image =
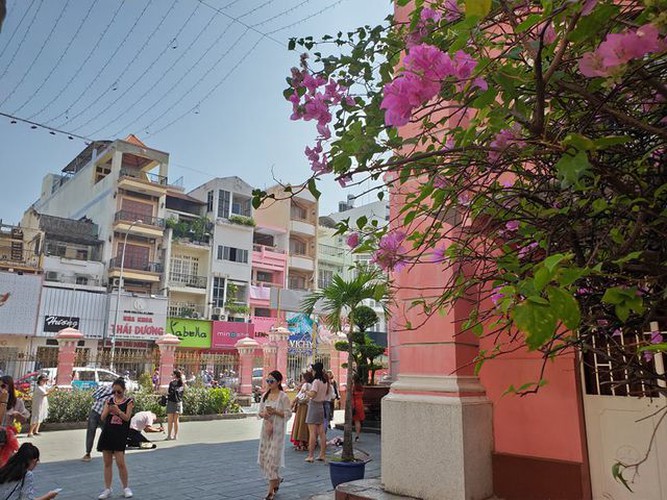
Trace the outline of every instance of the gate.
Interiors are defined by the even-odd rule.
[[[198,377],[202,379],[205,373],[213,378],[211,380],[216,380],[218,385],[230,388],[237,390],[239,382],[238,380],[239,356],[237,352],[231,352],[215,353],[196,350],[177,350],[175,354],[175,367],[182,371],[186,380],[192,382]]]
[[[330,355],[327,353],[316,354],[314,357],[311,351],[296,351],[288,353],[287,364],[286,384],[290,387],[299,382],[301,374],[309,368],[311,364],[318,361],[323,363],[325,371],[330,368]]]
[[[624,367],[626,363],[622,356],[613,357],[613,341],[627,347],[637,345],[641,339],[634,335],[619,335],[612,341],[602,336],[594,340],[594,347],[608,354],[600,359],[594,351],[586,353],[584,359],[585,394],[583,398],[593,498],[597,500],[661,500],[667,498],[667,419],[663,419],[661,425],[656,429],[667,405],[667,398],[658,396],[655,389],[640,383],[630,386],[613,384],[625,376]],[[612,467],[617,462],[628,464],[639,462],[647,453],[655,429],[655,435],[646,461],[640,465],[638,472],[633,474],[633,470],[627,469],[623,476],[628,480],[632,493],[612,476]],[[657,374],[664,374],[663,354],[657,352],[651,361]],[[650,328],[659,328],[652,324]]]

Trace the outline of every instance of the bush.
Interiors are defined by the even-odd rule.
[[[146,392],[151,392],[153,389],[153,383],[151,373],[145,372],[139,376],[138,381],[139,389]]]
[[[154,393],[151,391],[146,391],[142,390],[133,393],[131,396],[134,400],[135,404],[134,413],[142,411],[150,411],[159,417],[166,417],[166,408],[160,405],[159,402],[161,395]]]
[[[67,422],[82,422],[87,421],[89,412],[93,403],[92,396],[92,391],[82,390],[63,391],[53,392],[49,397],[49,407],[48,416],[45,422],[52,422],[56,423]]]
[[[237,413],[241,410],[236,402],[230,389],[222,388],[209,389],[193,387],[188,389],[184,392],[183,403],[185,415],[199,415],[216,414]]]

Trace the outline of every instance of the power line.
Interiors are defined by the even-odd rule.
[[[149,105],[146,110],[129,123],[134,123],[151,111],[155,109],[154,107],[165,99],[185,78],[191,74],[192,69],[198,65],[207,54],[211,51],[213,47],[217,45],[234,23],[230,22],[223,31],[204,52],[195,63],[191,65],[177,81],[164,93]],[[116,133],[112,135],[115,136],[120,133],[130,125],[128,124],[120,128],[121,129]],[[149,89],[150,92],[152,89]]]
[[[103,96],[110,90],[114,88],[118,79],[122,77],[127,71],[131,67],[144,51],[153,37],[164,23],[175,7],[179,0],[173,0],[171,5],[158,24],[148,36],[145,42],[141,46],[140,50],[136,52],[131,60],[126,64],[124,68],[117,73],[120,76],[105,90],[100,94]],[[99,100],[94,98],[92,102],[88,106],[84,106],[81,111],[67,120],[62,124],[60,126],[73,121],[77,118],[91,109]],[[93,114],[93,117],[84,124],[72,130],[79,130],[86,124],[93,120],[97,114]]]
[[[226,17],[233,21],[238,23],[242,25],[246,28],[255,32],[269,39],[284,48],[284,43],[255,28],[247,24],[236,17],[234,17],[222,11],[222,9],[217,9],[216,7],[212,6],[203,0],[196,0],[204,5]]]
[[[238,17],[237,19],[241,19],[248,16],[266,6],[274,2],[276,0],[268,0],[254,8]]]
[[[335,7],[340,4],[346,0],[338,0],[330,5],[293,23],[274,30],[267,33],[267,37],[275,33],[288,29],[308,20],[313,17],[315,17]]]
[[[218,65],[240,42],[249,30],[245,30],[234,42],[208,70],[205,74],[201,76],[197,82],[184,92],[183,92],[179,98],[175,100],[175,103],[154,119],[145,128],[149,128],[178,104],[182,101],[183,98],[191,93],[193,89],[199,85]],[[222,81],[226,80],[230,73],[229,71]],[[239,65],[237,64],[232,68],[231,72]],[[261,41],[261,37],[252,49]],[[192,109],[196,109],[196,106]]]
[[[153,0],[149,0],[121,42],[109,57],[90,83],[72,102],[68,108],[80,102],[82,98],[95,83],[99,79],[101,75],[111,62],[116,55],[126,43],[129,37],[135,29],[151,4],[152,4]],[[49,124],[67,113],[67,111],[63,111],[58,115],[49,120],[45,121]],[[67,123],[67,117],[65,122],[62,124]]]
[[[0,80],[2,80],[14,61],[24,42],[40,10],[43,5],[43,0],[41,0],[40,3],[31,19],[29,24],[23,36],[18,45],[4,71],[0,76]]]
[[[99,0],[94,0],[91,4],[84,18],[83,18],[78,26],[76,31],[60,56],[51,69],[47,76],[29,98],[24,101],[14,112],[18,114],[24,107],[34,99],[54,73],[68,52],[73,43],[78,36],[82,28],[90,16],[93,9]]]
[[[0,60],[7,49],[10,45],[14,37],[18,32],[21,25],[34,4],[36,0],[32,0],[25,12],[14,29],[9,39],[0,52]]]
[[[213,87],[197,104],[170,122],[154,132],[146,135],[150,136],[154,135],[168,128],[175,123],[194,110],[203,102],[211,96],[227,79],[238,67],[242,62],[246,60],[264,38],[265,37],[260,37],[255,43],[237,62],[227,73],[220,82]]]
[[[88,53],[85,59],[73,73],[69,80],[62,86],[58,92],[56,92],[54,97],[39,110],[28,117],[29,119],[33,119],[40,114],[58,99],[65,90],[69,88],[70,85],[79,74],[84,66],[85,66],[101,43],[104,37],[110,28],[124,4],[126,0],[121,0],[111,19],[98,39],[96,43]],[[61,114],[52,119],[51,122],[63,114]],[[65,113],[69,112],[69,108],[66,108]]]
[[[303,1],[289,9],[286,10],[258,23],[251,26],[255,27],[260,26],[268,23],[291,12],[312,1],[313,0],[303,0]]]
[[[141,81],[162,57],[165,54],[169,51],[171,45],[171,41],[163,50],[139,76],[112,102],[86,122],[73,130],[79,130],[101,115],[105,114],[110,109],[119,101],[124,97],[135,87],[137,83]],[[180,35],[192,19],[201,6],[197,3],[194,9],[175,35],[171,40],[177,40]],[[113,121],[108,123],[104,128],[118,119],[126,113],[122,112],[115,117]],[[148,88],[149,92],[152,88]],[[216,16],[214,15],[211,20]],[[129,109],[134,106],[130,106]],[[102,129],[98,129],[97,132]]]
[[[70,132],[53,127],[40,123],[36,122],[6,113],[0,111],[0,115],[10,119],[12,124],[19,122],[30,124],[32,129],[42,128],[50,131],[52,135],[60,134],[65,135],[71,140],[75,138],[81,139],[88,142],[94,141],[88,137],[83,136]]]

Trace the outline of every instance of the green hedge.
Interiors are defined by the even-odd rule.
[[[184,393],[184,415],[202,415],[240,413],[240,408],[231,390],[226,388],[207,389],[203,388],[187,388]],[[80,422],[87,421],[88,415],[93,402],[91,395],[93,391],[74,390],[72,391],[58,391],[49,396],[49,413],[46,422],[60,423],[65,422]],[[134,412],[145,411],[152,411],[159,417],[165,417],[165,407],[159,405],[160,395],[151,392],[137,391],[131,395],[135,402]]]

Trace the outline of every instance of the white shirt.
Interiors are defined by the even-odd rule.
[[[149,411],[143,411],[135,414],[132,418],[130,424],[130,428],[136,430],[140,432],[144,430],[147,426],[151,426],[154,421],[154,414]]]

